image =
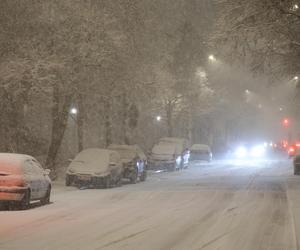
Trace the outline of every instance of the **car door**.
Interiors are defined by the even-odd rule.
[[[24,175],[26,182],[29,186],[31,191],[31,200],[34,200],[39,198],[39,186],[40,186],[39,182],[39,178],[36,173],[36,171],[32,163],[31,159],[28,159],[24,161],[22,167]]]
[[[114,178],[119,175],[121,174],[122,168],[119,154],[115,152],[113,152],[110,154],[110,170],[111,174]],[[113,166],[111,163],[114,163]]]
[[[40,197],[44,197],[46,194],[48,189],[49,183],[47,176],[47,175],[41,165],[37,160],[33,158],[32,160],[32,164],[35,169],[35,171],[37,175],[40,178],[39,183],[39,193]]]

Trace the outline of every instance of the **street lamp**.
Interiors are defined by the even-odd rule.
[[[296,76],[295,75],[294,80],[298,80],[299,78],[300,77]]]
[[[75,108],[72,108],[70,111],[71,114],[76,115],[78,112],[79,111]]]
[[[161,116],[157,116],[156,119],[157,121],[161,121]]]
[[[211,61],[216,61],[216,59],[214,55],[209,55],[208,59]]]
[[[297,4],[295,4],[294,7],[295,10],[298,10],[299,9],[299,5]]]
[[[290,122],[288,118],[284,118],[282,123],[283,123],[284,128],[285,127],[288,127]]]

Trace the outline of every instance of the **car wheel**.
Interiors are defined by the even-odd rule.
[[[147,172],[148,171],[144,170],[141,175],[140,180],[140,181],[144,182],[146,180],[147,176]]]
[[[105,177],[104,180],[104,188],[109,189],[107,188],[111,188],[112,180],[111,181],[111,176],[109,175]]]
[[[19,204],[19,208],[22,210],[25,210],[29,208],[30,204],[30,200],[31,194],[29,189],[27,190],[26,190],[22,199]]]
[[[45,197],[42,199],[40,201],[42,205],[45,205],[50,203],[51,188],[50,186],[49,186],[46,193]]]
[[[73,182],[73,178],[72,178],[68,175],[66,175],[65,184],[67,186],[71,186],[72,182]]]
[[[116,186],[120,187],[121,185],[122,187],[122,179],[123,177],[122,172],[118,177],[116,182]]]
[[[136,184],[137,182],[138,172],[136,168],[134,171],[132,171],[130,178],[130,183],[132,184]]]

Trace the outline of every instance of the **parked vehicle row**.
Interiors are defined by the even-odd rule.
[[[71,160],[66,172],[65,181],[66,186],[90,187],[99,188],[97,187],[109,188],[122,185],[123,179],[127,179],[132,184],[145,181],[147,177],[147,169],[159,169],[164,168],[171,171],[187,168],[190,160],[205,160],[209,161],[213,158],[209,147],[204,145],[194,145],[189,149],[188,140],[181,138],[170,137],[160,138],[158,143],[152,148],[151,153],[147,156],[138,145],[110,145],[107,149],[93,148],[86,149],[77,154],[75,158]],[[50,170],[45,170],[37,160],[31,156],[19,154],[10,154],[0,153],[0,204],[8,204],[21,209],[25,209],[29,207],[31,201],[40,201],[42,205],[50,202],[51,188],[51,181],[49,177]]]
[[[212,153],[209,146],[201,144],[195,144],[191,147],[189,147],[188,140],[182,138],[168,137],[164,137],[166,138],[161,138],[157,144],[155,144],[151,151],[149,158],[149,168],[152,169],[162,168],[167,170],[172,171],[183,169],[188,167],[190,161],[194,161],[198,160],[211,162],[212,158]]]

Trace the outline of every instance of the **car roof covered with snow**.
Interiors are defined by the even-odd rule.
[[[0,162],[2,161],[14,163],[19,164],[25,161],[25,160],[32,159],[33,159],[33,157],[29,155],[24,154],[8,153],[0,153]]]
[[[168,144],[160,143],[153,146],[152,151],[153,154],[162,155],[170,155],[179,154],[179,150],[177,145],[175,144]]]
[[[15,174],[21,174],[21,167],[23,163],[27,160],[33,159],[33,157],[24,154],[6,153],[0,153],[0,173],[2,172],[6,173]]]
[[[116,144],[112,144],[108,146],[108,149],[117,151],[120,155],[122,159],[132,159],[138,156],[143,160],[146,160],[146,156],[139,146],[138,145],[134,145]]]
[[[190,150],[195,151],[210,151],[210,147],[208,145],[202,144],[195,144],[191,146]]]
[[[184,138],[172,137],[164,137],[159,139],[159,144],[175,144],[179,145],[179,150],[182,151],[186,148],[188,148],[188,140]]]

